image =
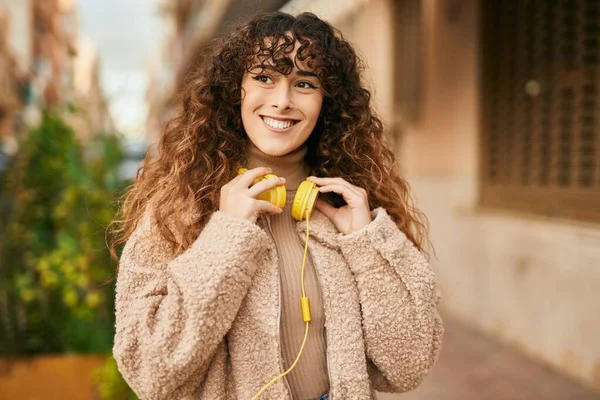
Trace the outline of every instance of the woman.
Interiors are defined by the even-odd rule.
[[[417,386],[432,368],[441,347],[442,324],[436,310],[435,277],[420,251],[425,229],[410,201],[407,184],[399,177],[393,153],[382,145],[382,125],[370,108],[370,94],[360,83],[361,64],[351,46],[331,26],[308,12],[294,17],[280,12],[261,15],[239,26],[213,46],[200,68],[192,73],[184,88],[178,115],[166,125],[156,160],[147,160],[119,211],[116,246],[124,242],[117,282],[115,356],[122,375],[141,399],[373,399],[375,391],[404,392]],[[302,212],[307,222],[295,222],[290,213],[297,189],[305,179],[321,193],[312,212]],[[311,318],[300,318],[299,297],[310,297]],[[265,194],[276,190],[288,200],[278,206],[264,199]],[[303,257],[306,242],[311,253]]]

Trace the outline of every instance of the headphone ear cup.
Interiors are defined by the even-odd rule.
[[[315,183],[308,181],[303,181],[298,188],[292,204],[292,217],[298,221],[302,221],[306,216],[307,210],[308,212],[309,218],[312,214],[319,192],[318,188]]]
[[[270,202],[278,207],[283,209],[285,205],[286,201],[286,193],[285,186],[281,185],[262,193],[258,196],[256,198],[260,200],[264,200]],[[260,177],[253,182],[253,185],[261,181],[268,179],[272,177],[278,177],[273,174],[267,174],[261,177]],[[238,170],[238,174],[242,174],[248,171],[246,170],[248,169],[240,167]]]
[[[281,185],[273,188],[267,191],[262,193],[258,196],[256,198],[261,200],[265,200],[269,202],[282,209],[285,207],[286,199],[286,191],[285,186]],[[257,183],[262,180],[268,179],[272,177],[278,177],[273,174],[268,174],[254,182]]]

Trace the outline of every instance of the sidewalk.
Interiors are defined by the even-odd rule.
[[[378,394],[378,400],[539,400],[600,400],[600,393],[596,393],[542,365],[535,362],[516,351],[487,337],[458,321],[445,316],[444,320],[445,332],[441,356],[433,372],[417,390],[400,395]]]

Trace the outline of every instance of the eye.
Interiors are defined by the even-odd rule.
[[[299,88],[306,89],[317,89],[317,87],[312,83],[308,81],[301,81],[296,84]]]
[[[271,83],[273,82],[272,78],[266,75],[256,75],[252,77],[255,80],[262,83]]]

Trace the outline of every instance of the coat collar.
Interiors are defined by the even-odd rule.
[[[323,245],[335,250],[339,250],[338,238],[340,234],[339,232],[331,220],[322,213],[315,209],[312,214],[309,220],[309,236],[313,238]],[[296,228],[297,232],[302,234],[305,238],[307,225],[305,221],[300,221],[296,223]]]

